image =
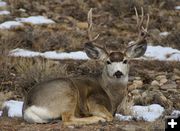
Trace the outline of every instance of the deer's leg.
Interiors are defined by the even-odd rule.
[[[96,103],[96,101],[94,100],[89,99],[88,102],[88,107],[89,111],[92,115],[104,118],[106,121],[112,121],[113,119],[113,118],[112,114],[108,111],[106,107],[102,105]]]
[[[78,126],[81,125],[85,125],[89,124],[98,123],[100,121],[104,122],[107,121],[103,118],[99,116],[93,116],[89,117],[79,118],[76,117],[70,113],[63,113],[62,116],[63,124],[67,126],[70,125],[74,125]]]

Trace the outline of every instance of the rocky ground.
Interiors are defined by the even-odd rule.
[[[10,11],[10,15],[0,16],[0,21],[1,23],[8,20],[12,20],[17,17],[26,17],[34,15],[42,15],[52,19],[57,23],[53,25],[38,25],[27,24],[23,27],[17,28],[10,30],[0,30],[0,105],[6,100],[12,99],[23,100],[24,95],[33,85],[45,80],[55,78],[62,76],[94,75],[100,72],[102,66],[101,63],[89,61],[81,61],[65,60],[61,61],[49,60],[41,58],[13,58],[7,57],[8,51],[18,47],[42,52],[50,50],[65,51],[83,50],[83,45],[87,40],[87,36],[86,32],[87,28],[87,23],[86,18],[88,10],[92,7],[94,8],[93,20],[95,24],[94,33],[101,33],[100,37],[97,42],[97,44],[106,45],[108,49],[114,50],[117,49],[122,51],[129,41],[134,40],[137,36],[137,31],[135,27],[136,24],[133,6],[135,6],[139,9],[142,5],[145,9],[145,13],[149,13],[151,17],[149,31],[150,36],[147,42],[156,45],[169,46],[180,50],[180,39],[179,35],[180,29],[180,10],[174,10],[175,6],[180,4],[177,0],[148,0],[132,0],[125,2],[122,0],[103,1],[99,0],[86,0],[88,1],[79,0],[75,1],[71,0],[62,1],[54,0],[49,1],[41,0],[38,1],[34,0],[7,0],[8,6],[0,9],[4,8]],[[166,61],[142,61],[136,60],[131,62],[130,78],[128,87],[129,95],[133,100],[135,104],[144,105],[155,103],[162,105],[166,109],[165,114],[170,115],[173,109],[180,110],[180,62]],[[158,121],[151,123],[141,121],[121,122],[115,120],[110,123],[101,123],[93,125],[80,127],[73,127],[67,128],[62,126],[61,122],[41,125],[28,124],[20,119],[2,118],[1,116],[0,121],[0,131],[11,130],[82,130],[138,130],[149,130],[164,129],[164,117],[160,118]],[[158,34],[165,31],[170,32],[169,36],[162,36]]]
[[[121,122],[114,120],[113,122],[109,123],[100,123],[86,126],[72,127],[65,127],[60,123],[62,122],[57,123],[45,124],[28,124],[19,119],[13,119],[3,118],[3,120],[0,120],[0,130],[5,131],[17,131],[15,130],[22,131],[45,131],[43,130],[50,131],[62,131],[60,130],[67,131],[106,131],[120,131],[118,130],[127,131],[147,131],[152,130],[157,131],[155,130],[160,130],[160,131],[164,129],[164,122],[160,120],[155,123],[143,122],[139,121],[139,122],[134,121],[128,122]]]

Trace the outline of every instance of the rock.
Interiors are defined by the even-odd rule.
[[[131,91],[138,88],[142,88],[143,84],[142,80],[134,80],[132,85],[128,86],[128,90]]]
[[[180,80],[180,76],[176,75],[174,77],[175,80]]]
[[[167,78],[163,78],[161,79],[160,80],[160,86],[166,84],[164,83],[168,82]]]
[[[141,80],[135,80],[134,79],[133,84],[136,85],[136,88],[141,88],[143,85],[143,81]]]
[[[128,88],[128,90],[131,91],[137,88],[136,87],[136,86],[132,84],[133,85],[129,85]]]
[[[155,79],[159,81],[162,79],[165,79],[166,77],[166,75],[158,75]]]
[[[155,90],[159,90],[160,86],[154,85],[155,86],[150,85],[148,88],[149,91]]]
[[[144,98],[147,96],[147,92],[143,92],[142,95],[143,99]]]
[[[161,86],[160,89],[166,90],[170,89],[177,88],[177,84],[176,83],[172,83],[170,84],[166,84]]]
[[[177,87],[179,90],[180,88],[180,80],[178,80],[176,81]]]
[[[177,93],[179,92],[175,89],[168,89],[166,90],[170,93]]]
[[[160,84],[157,80],[153,80],[151,83],[152,86],[160,86]]]
[[[177,30],[180,30],[180,22],[178,22],[177,25]]]
[[[134,90],[133,90],[130,92],[134,95],[136,95],[140,94],[140,90],[136,89]]]
[[[172,71],[176,74],[179,74],[180,76],[180,70],[176,68]]]

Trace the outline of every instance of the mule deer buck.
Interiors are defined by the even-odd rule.
[[[143,26],[144,16],[142,8],[142,15],[140,19],[138,15],[136,8],[135,9],[139,34],[137,40],[127,47],[125,51],[123,52],[116,51],[108,52],[105,48],[95,45],[94,42],[99,36],[98,34],[94,39],[91,34],[92,28],[92,8],[88,13],[88,35],[89,41],[85,45],[85,51],[88,57],[104,62],[104,66],[102,71],[102,75],[95,77],[90,77],[60,78],[42,83],[32,88],[29,92],[25,100],[23,107],[23,117],[27,122],[34,123],[46,123],[51,121],[55,119],[61,118],[65,125],[80,125],[96,123],[100,121],[112,121],[118,106],[124,106],[123,101],[127,94],[127,89],[129,66],[128,61],[132,58],[136,58],[144,55],[147,45],[146,39],[149,20],[149,15],[145,29]]]

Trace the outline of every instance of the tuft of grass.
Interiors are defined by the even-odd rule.
[[[164,39],[162,43],[163,43],[167,46],[178,49],[180,50],[180,43],[179,45],[180,41],[180,37],[178,36],[180,36],[180,32],[178,31],[172,31],[174,32],[170,32],[172,33],[170,34]]]
[[[22,92],[26,92],[36,84],[52,79],[53,79],[64,76],[64,78],[67,74],[66,73],[66,65],[60,63],[56,61],[49,60],[42,58],[32,58],[34,59],[28,58],[19,58],[18,62],[16,62],[15,67],[15,69],[19,75],[18,82],[19,86],[22,90]]]

